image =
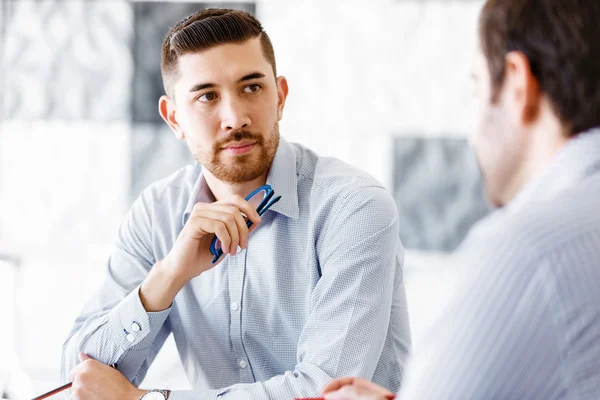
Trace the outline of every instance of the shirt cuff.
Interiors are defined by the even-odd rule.
[[[113,342],[124,351],[134,348],[137,350],[146,348],[151,345],[170,312],[171,308],[158,312],[147,312],[143,306],[139,295],[140,285],[135,289],[111,311],[110,322]]]

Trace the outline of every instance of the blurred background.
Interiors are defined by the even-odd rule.
[[[162,92],[159,63],[161,41],[169,26],[202,7],[236,7],[253,13],[260,19],[274,44],[279,73],[287,77],[291,88],[280,132],[287,140],[301,143],[324,155],[333,156],[364,169],[383,183],[394,194],[401,217],[401,237],[407,249],[405,273],[415,346],[443,297],[441,288],[451,280],[452,267],[447,255],[458,245],[474,222],[487,213],[475,160],[466,143],[474,111],[470,66],[476,43],[476,21],[482,1],[455,0],[266,0],[231,2],[94,0],[0,0],[0,398],[29,399],[58,385],[61,346],[83,304],[101,284],[119,225],[134,199],[146,185],[193,161],[184,145],[176,140],[157,114],[157,101]],[[148,374],[144,387],[188,388],[172,342],[168,342]]]

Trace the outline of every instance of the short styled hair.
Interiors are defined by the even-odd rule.
[[[218,8],[208,8],[193,14],[171,27],[164,39],[161,54],[161,71],[165,92],[172,98],[174,83],[178,76],[178,59],[183,55],[209,49],[222,44],[233,43],[241,43],[254,38],[260,38],[263,54],[272,67],[273,73],[277,77],[275,56],[272,44],[269,37],[258,20],[247,12],[239,10]]]

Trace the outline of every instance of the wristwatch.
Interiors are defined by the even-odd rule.
[[[169,390],[154,389],[147,392],[140,397],[140,400],[167,400],[169,396],[170,392]]]

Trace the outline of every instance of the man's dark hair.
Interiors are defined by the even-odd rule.
[[[161,56],[161,70],[165,91],[169,96],[173,96],[173,84],[177,77],[178,71],[177,66],[178,58],[185,54],[197,52],[228,43],[240,43],[253,38],[260,38],[263,54],[271,65],[276,77],[276,65],[273,47],[269,37],[258,20],[250,14],[240,10],[213,8],[208,8],[189,16],[172,27],[167,34],[163,42]]]
[[[487,0],[480,17],[480,42],[490,70],[493,97],[491,101],[496,101],[503,84],[505,73],[505,57],[508,52],[515,51],[521,52],[528,58],[533,76],[537,79],[541,90],[548,98],[561,121],[571,126],[570,132],[574,135],[600,125],[600,0]]]

